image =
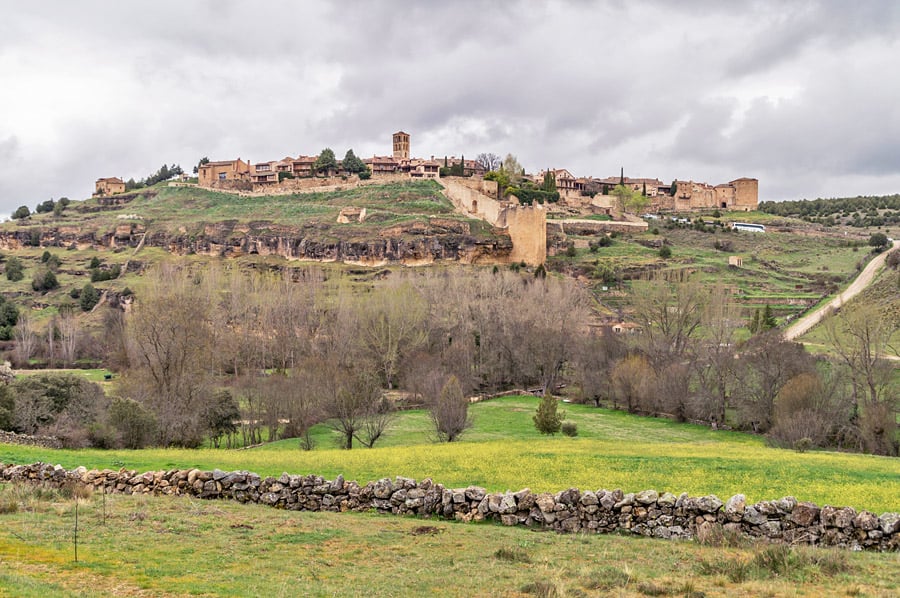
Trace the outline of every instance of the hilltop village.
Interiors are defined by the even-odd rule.
[[[481,181],[491,170],[502,168],[501,163],[453,156],[440,159],[410,157],[410,134],[399,130],[392,137],[392,154],[361,159],[353,157],[354,164],[344,164],[343,160],[322,161],[320,156],[301,155],[274,160],[255,162],[238,159],[206,162],[197,167],[197,179],[199,186],[206,188],[258,193],[293,192],[299,190],[337,184],[351,180],[437,179],[454,175]],[[616,187],[623,186],[631,192],[646,197],[646,211],[686,211],[702,209],[755,210],[758,204],[758,180],[753,178],[741,178],[715,185],[704,182],[677,179],[669,183],[653,178],[634,178],[621,175],[601,178],[574,176],[567,168],[553,168],[530,174],[522,173],[522,179],[541,186],[548,178],[552,178],[560,207],[584,213],[604,213],[615,216],[618,209],[614,194]],[[95,183],[95,195],[99,196],[125,192],[125,182],[118,178],[100,178]],[[496,199],[511,199],[502,196],[504,190],[498,188]]]
[[[513,246],[509,260],[536,266],[546,262],[548,234],[563,237],[577,228],[589,233],[638,232],[648,229],[647,217],[654,213],[717,209],[747,211],[756,209],[758,204],[758,180],[744,177],[718,185],[678,179],[667,185],[658,179],[625,177],[623,168],[618,177],[576,177],[567,169],[546,169],[529,175],[510,154],[503,160],[492,154],[480,154],[475,160],[452,156],[441,159],[411,157],[410,135],[402,130],[392,134],[390,155],[360,159],[350,149],[340,161],[331,149],[325,149],[317,156],[304,155],[260,162],[240,159],[217,161],[202,160],[196,169],[196,182],[184,173],[180,184],[196,184],[202,188],[259,196],[345,189],[349,187],[413,180],[435,180],[458,212],[468,217],[482,220],[509,235]],[[126,192],[127,185],[120,178],[101,178],[96,181],[95,197]],[[349,210],[339,215],[338,222],[363,221],[365,212]],[[583,220],[598,217],[604,221]]]

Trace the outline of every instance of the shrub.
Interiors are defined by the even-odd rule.
[[[119,264],[115,264],[107,270],[97,268],[91,269],[91,282],[99,282],[117,279],[121,273],[121,267]]]
[[[88,266],[89,269],[96,269],[100,267],[101,263],[98,257],[94,256],[90,261],[89,265]]]
[[[659,250],[658,254],[660,258],[665,259],[670,258],[672,253],[671,248],[667,245],[663,245]]]
[[[44,293],[59,287],[59,283],[54,273],[48,269],[42,269],[33,276],[32,283],[32,287],[34,291]]]
[[[570,242],[567,246],[565,253],[566,257],[576,257],[577,253],[574,242]]]
[[[24,277],[24,266],[20,259],[16,257],[10,257],[7,261],[5,270],[7,279],[14,282],[21,281]]]
[[[891,251],[886,258],[886,262],[887,266],[894,269],[898,269],[900,266],[900,249]]]
[[[86,283],[81,291],[79,303],[82,311],[87,312],[92,310],[99,301],[100,297],[99,291],[89,283]]]
[[[560,431],[564,414],[559,413],[557,400],[551,395],[548,392],[542,399],[533,418],[534,426],[541,434],[548,435],[553,435]]]
[[[29,217],[31,213],[28,207],[23,205],[16,209],[12,214],[12,219],[20,219]]]
[[[508,562],[530,563],[531,559],[527,552],[519,548],[511,548],[501,547],[494,553],[494,557],[500,560]]]
[[[577,424],[571,421],[566,421],[561,424],[561,431],[563,435],[570,437],[575,437],[578,435]]]
[[[153,414],[139,403],[131,399],[114,398],[109,408],[107,423],[117,431],[118,444],[124,448],[137,449],[147,446],[152,440],[156,433],[157,422]]]
[[[627,573],[615,567],[607,565],[602,565],[597,569],[592,571],[583,582],[583,586],[587,589],[608,591],[617,588],[625,587],[631,580],[631,576]]]

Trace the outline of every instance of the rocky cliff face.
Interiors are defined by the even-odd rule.
[[[148,230],[140,223],[119,224],[111,230],[88,230],[75,226],[63,226],[41,229],[34,228],[0,231],[0,250],[14,250],[28,246],[105,249],[136,248],[144,236],[144,246],[163,248],[177,255],[197,254],[224,257],[236,257],[244,255],[275,255],[291,260],[313,260],[377,266],[392,262],[413,265],[425,264],[437,261],[459,261],[465,263],[505,263],[509,258],[513,243],[507,235],[497,234],[483,240],[472,236],[468,222],[435,218],[427,221],[413,221],[380,229],[369,227],[357,230],[323,224],[311,223],[303,227],[288,227],[268,222],[241,223],[230,221],[204,225],[193,231],[184,228],[175,232]]]

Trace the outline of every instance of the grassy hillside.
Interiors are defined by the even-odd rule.
[[[647,489],[699,495],[714,493],[723,499],[742,492],[752,501],[792,496],[820,504],[847,505],[879,512],[900,510],[900,462],[890,458],[823,452],[800,453],[766,447],[760,437],[629,415],[581,405],[566,405],[568,419],[578,424],[579,437],[542,437],[531,424],[538,400],[532,397],[511,397],[473,405],[474,427],[456,444],[429,444],[427,415],[421,411],[405,412],[386,434],[383,445],[372,449],[338,450],[329,439],[331,432],[322,426],[317,429],[318,449],[302,452],[294,439],[243,451],[152,449],[137,451],[51,451],[35,448],[0,445],[0,463],[46,461],[70,467],[80,466],[153,470],[183,467],[245,469],[268,475],[317,473],[331,478],[339,474],[361,482],[399,475],[419,479],[429,477],[450,487],[480,485],[494,491],[510,490],[556,491],[575,486],[582,489],[619,488],[632,492]]]
[[[677,273],[705,284],[720,284],[731,290],[733,296],[749,309],[770,305],[781,318],[795,315],[817,302],[825,295],[831,294],[851,280],[870,257],[862,239],[847,239],[837,236],[813,235],[802,229],[789,226],[773,227],[765,234],[717,231],[704,232],[684,227],[665,228],[665,222],[653,222],[648,232],[616,237],[610,246],[591,249],[582,247],[568,252],[559,252],[549,260],[552,269],[592,278],[598,299],[614,308],[628,305],[629,279],[645,277],[651,271]],[[567,242],[582,245],[592,242],[594,237],[569,236]],[[661,259],[657,246],[664,243],[671,249],[671,258]],[[730,267],[728,261],[730,256],[739,256],[744,260],[741,267]],[[780,224],[790,224],[781,219]]]
[[[193,187],[169,187],[165,182],[150,188],[107,198],[93,198],[80,202],[73,202],[59,217],[52,213],[36,214],[24,220],[7,223],[3,227],[46,227],[72,225],[101,229],[133,221],[145,224],[149,230],[176,231],[180,228],[193,228],[199,224],[235,220],[239,222],[270,221],[286,226],[302,226],[309,223],[334,223],[342,207],[366,207],[372,222],[385,223],[415,216],[452,215],[452,204],[441,195],[441,187],[433,181],[411,181],[319,192],[248,196]]]

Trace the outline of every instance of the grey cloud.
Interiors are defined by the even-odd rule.
[[[480,1],[395,3],[388,0],[257,4],[224,0],[196,2],[113,3],[91,1],[26,3],[0,18],[0,97],[1,120],[0,211],[53,196],[86,197],[98,176],[146,176],[164,162],[191,166],[199,157],[269,159],[332,147],[339,154],[351,146],[359,154],[388,153],[390,134],[400,128],[412,133],[413,152],[421,155],[515,153],[527,168],[566,167],[578,175],[611,175],[622,165],[638,175],[718,181],[745,175],[760,177],[763,188],[784,198],[816,194],[827,173],[866,174],[854,181],[877,188],[897,178],[900,90],[891,77],[900,3],[816,1],[785,3],[772,0],[736,3],[709,0],[505,2]],[[5,100],[9,64],[3,57],[34,55],[46,64],[14,82],[16,88],[51,89],[61,67],[96,85],[97,104],[61,102],[49,121]],[[24,186],[12,175],[12,154],[18,169],[41,169],[52,155],[52,174]],[[791,98],[770,87],[786,81],[797,86]],[[28,123],[53,122],[51,133]]]

